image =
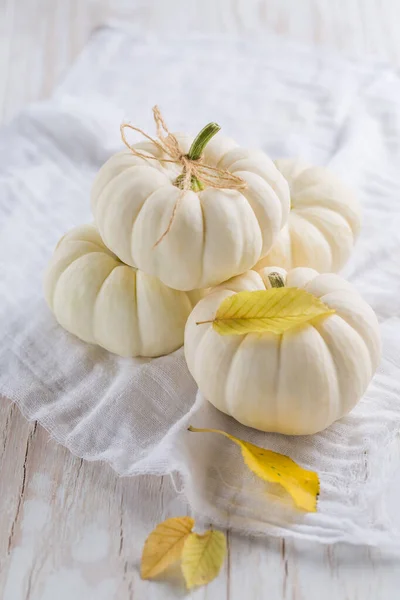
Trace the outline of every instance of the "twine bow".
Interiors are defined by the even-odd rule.
[[[201,191],[205,186],[215,189],[229,189],[240,190],[246,188],[246,182],[240,177],[235,175],[227,170],[204,164],[202,154],[203,149],[210,139],[219,131],[220,127],[214,123],[208,124],[198,135],[193,142],[188,153],[183,153],[175,136],[170,132],[158,107],[153,106],[153,115],[156,126],[157,139],[152,137],[139,128],[127,123],[121,124],[120,128],[122,141],[133,154],[145,160],[156,160],[162,163],[172,163],[182,165],[182,174],[175,178],[174,185],[182,190],[174,205],[168,227],[157,242],[154,247],[158,245],[170,231],[180,203],[186,190]],[[139,133],[154,144],[162,153],[161,157],[152,156],[140,151],[127,141],[125,129],[130,129]]]

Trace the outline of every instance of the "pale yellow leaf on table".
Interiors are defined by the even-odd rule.
[[[268,332],[280,335],[292,328],[311,321],[317,318],[327,316],[335,312],[326,305],[318,298],[302,289],[296,288],[279,287],[266,290],[250,291],[243,291],[225,298],[219,307],[213,322],[213,327],[220,335],[244,335],[248,333],[263,333]]]
[[[187,538],[184,544],[182,555],[182,570],[188,589],[197,586],[206,584],[213,580],[218,574],[224,561],[226,553],[226,541],[225,536],[222,532],[214,530],[209,530],[203,534],[191,533]]]
[[[144,579],[150,579],[160,574],[171,565],[180,559],[185,541],[190,534],[194,526],[194,521],[191,517],[181,517],[171,518],[158,525],[150,534],[146,540],[144,545],[141,562],[141,577]]]
[[[318,474],[312,471],[301,468],[298,464],[288,457],[284,455],[262,448],[233,436],[221,430],[209,429],[200,429],[189,427],[189,430],[195,432],[208,432],[220,434],[228,438],[240,447],[244,461],[248,468],[260,478],[266,481],[280,484],[291,496],[298,507],[305,511],[312,512],[316,512],[317,508],[317,502],[320,486]]]

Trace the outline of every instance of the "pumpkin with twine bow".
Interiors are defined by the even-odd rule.
[[[140,129],[128,124],[121,125],[121,133],[126,149],[110,158],[99,171],[94,183],[91,199],[92,209],[97,227],[104,242],[122,261],[160,279],[166,286],[186,291],[215,285],[250,268],[269,251],[287,220],[290,204],[288,184],[271,160],[261,151],[241,148],[231,139],[216,134],[221,127],[211,122],[193,139],[188,135],[170,133],[157,107],[153,109],[158,138],[153,138]],[[145,137],[146,141],[131,146],[126,137],[126,129],[132,129]]]

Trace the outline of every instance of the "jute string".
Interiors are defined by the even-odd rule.
[[[120,128],[122,141],[133,154],[145,160],[155,160],[161,163],[173,163],[182,165],[182,177],[178,177],[179,185],[177,185],[182,191],[175,202],[169,223],[167,228],[155,245],[156,247],[170,231],[178,209],[185,192],[191,189],[193,180],[199,181],[202,185],[215,189],[231,189],[240,190],[246,188],[246,182],[241,178],[224,169],[222,169],[205,164],[202,157],[196,160],[189,158],[180,148],[177,138],[170,132],[158,107],[154,106],[152,110],[157,132],[157,138],[153,138],[143,130],[128,123],[121,124]],[[149,155],[142,152],[129,143],[126,137],[126,129],[134,130],[150,141],[162,152],[163,156],[159,157]],[[170,157],[165,159],[164,155]]]

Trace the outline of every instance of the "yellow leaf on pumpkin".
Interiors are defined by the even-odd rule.
[[[221,430],[209,429],[200,429],[189,426],[189,430],[193,432],[208,432],[220,434],[228,438],[240,447],[244,461],[248,468],[260,478],[266,481],[280,484],[292,497],[296,505],[303,510],[310,512],[316,512],[317,508],[317,500],[320,488],[318,473],[304,469],[287,456],[262,448],[233,436]]]
[[[146,540],[144,545],[141,562],[141,577],[144,579],[150,579],[158,575],[178,560],[181,556],[185,541],[191,533],[194,526],[194,519],[186,517],[171,518],[158,525],[150,534]]]
[[[203,534],[191,533],[187,538],[184,544],[182,555],[182,570],[188,589],[197,586],[206,584],[213,580],[218,574],[223,563],[226,553],[226,541],[225,536],[221,531],[209,530]]]
[[[318,317],[327,316],[335,312],[326,305],[318,298],[302,289],[286,287],[279,287],[266,290],[252,291],[243,291],[225,298],[218,308],[214,320],[205,322],[212,322],[214,329],[221,335],[244,335],[248,333],[261,333],[270,332],[278,335],[295,327],[308,322]]]

